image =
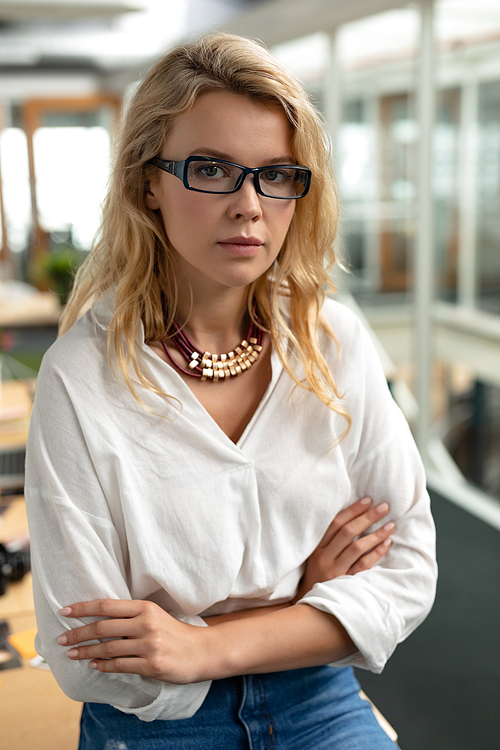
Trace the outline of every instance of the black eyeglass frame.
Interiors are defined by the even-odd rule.
[[[146,163],[157,167],[179,178],[183,183],[185,188],[192,191],[211,194],[231,194],[237,192],[242,186],[244,181],[249,174],[254,175],[254,186],[257,193],[265,197],[282,200],[294,200],[299,199],[305,196],[309,190],[311,179],[311,169],[300,165],[286,164],[267,165],[259,168],[251,168],[222,159],[203,156],[193,155],[182,161],[175,161],[167,160],[157,157],[151,159]],[[204,161],[224,164],[238,168],[242,170],[234,189],[229,191],[211,191],[198,189],[189,185],[187,177],[189,164],[194,161]],[[286,197],[271,195],[264,193],[260,185],[259,174],[270,169],[286,168],[300,169],[304,175],[304,191],[299,195]]]

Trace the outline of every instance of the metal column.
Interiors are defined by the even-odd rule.
[[[460,207],[457,281],[458,303],[473,309],[476,305],[477,287],[477,220],[478,198],[478,122],[479,88],[476,76],[469,73],[467,80],[462,89],[460,126],[461,124],[460,156],[459,203]]]
[[[427,444],[432,415],[431,408],[432,364],[432,317],[434,298],[434,281],[435,277],[433,215],[432,166],[433,135],[435,115],[435,83],[434,26],[434,0],[421,0],[420,5],[421,20],[420,43],[420,55],[417,84],[417,111],[420,130],[418,177],[418,214],[415,256],[415,355],[416,393],[419,406],[419,413],[416,425],[416,440],[424,462],[428,467],[430,462]]]
[[[325,117],[330,135],[332,146],[333,166],[335,171],[337,171],[338,165],[338,138],[339,128],[342,120],[341,109],[342,104],[341,85],[341,78],[339,70],[338,57],[338,29],[336,28],[329,33],[329,43],[328,66],[325,78],[324,101]]]

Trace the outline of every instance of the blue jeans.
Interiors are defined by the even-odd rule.
[[[395,746],[378,724],[368,703],[358,697],[359,686],[351,668],[315,667],[276,673],[243,676],[214,681],[203,704],[193,717],[181,720],[144,722],[132,714],[126,714],[105,704],[85,703],[82,715],[79,750],[365,750],[395,750]]]

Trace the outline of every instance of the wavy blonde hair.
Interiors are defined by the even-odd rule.
[[[171,248],[160,213],[145,206],[145,195],[148,185],[147,161],[158,155],[178,116],[189,110],[202,93],[217,91],[236,93],[257,102],[282,106],[291,126],[293,147],[297,162],[308,166],[312,173],[311,187],[306,197],[298,201],[287,236],[274,266],[250,286],[247,309],[257,303],[262,325],[269,333],[285,369],[298,386],[313,393],[330,408],[346,418],[349,430],[350,418],[318,344],[318,331],[322,331],[338,343],[321,313],[326,289],[333,289],[329,274],[336,260],[334,248],[338,221],[338,204],[331,164],[330,143],[320,118],[301,86],[262,46],[245,38],[223,33],[214,33],[175,48],[158,61],[138,87],[128,107],[115,148],[116,156],[100,229],[88,258],[76,275],[73,290],[61,321],[60,333],[67,331],[87,308],[111,288],[115,289],[116,303],[108,334],[108,356],[113,349],[114,360],[135,398],[140,401],[132,381],[132,370],[145,388],[161,393],[139,366],[135,341],[142,320],[146,341],[157,341],[168,336],[177,308],[178,291],[172,267]],[[299,380],[283,342],[289,340],[294,345],[295,355],[302,364],[305,378]],[[280,309],[279,295],[289,296],[291,326]]]

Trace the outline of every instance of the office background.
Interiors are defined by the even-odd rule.
[[[362,685],[396,727],[403,750],[492,750],[498,746],[496,708],[500,670],[499,617],[500,531],[500,3],[496,0],[422,0],[410,4],[389,0],[164,0],[52,0],[0,0],[0,343],[3,381],[35,375],[42,355],[56,335],[57,321],[73,271],[88,251],[99,222],[99,206],[105,191],[113,132],[122,107],[153,59],[180,40],[216,27],[264,41],[302,82],[324,117],[330,133],[342,207],[338,248],[343,267],[335,276],[339,298],[358,310],[377,342],[393,394],[409,420],[425,462],[438,530],[438,551],[441,575],[436,606],[426,623],[396,653],[382,676],[360,675]]]

